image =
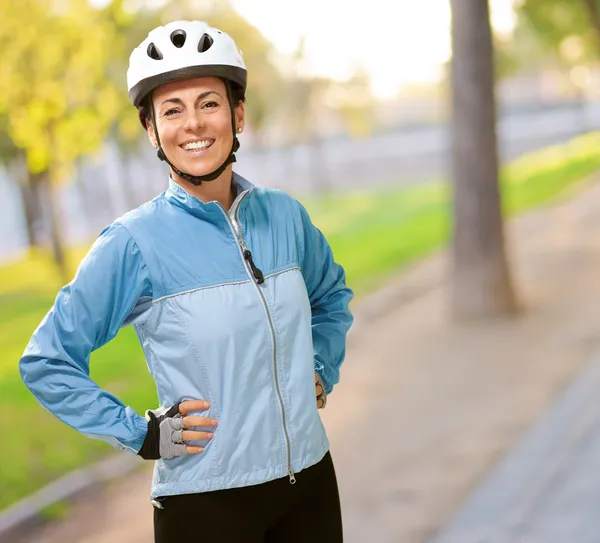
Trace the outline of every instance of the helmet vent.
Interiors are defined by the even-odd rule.
[[[155,60],[162,60],[163,56],[159,49],[156,47],[154,43],[150,43],[148,47],[147,52],[148,56],[154,59]]]
[[[180,48],[185,44],[186,38],[186,33],[183,29],[180,29],[173,31],[170,36],[170,38],[172,42],[175,47]]]
[[[209,34],[205,33],[200,39],[198,46],[198,51],[202,53],[207,51],[213,44],[213,39]]]

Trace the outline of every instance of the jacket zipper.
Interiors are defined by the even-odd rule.
[[[251,252],[247,247],[243,239],[242,230],[238,218],[238,212],[240,204],[243,199],[250,191],[246,191],[239,195],[234,202],[231,209],[233,219],[231,219],[229,213],[221,206],[235,236],[237,243],[239,249],[247,271],[252,278],[260,297],[266,312],[273,343],[273,362],[276,390],[281,410],[284,433],[287,447],[287,455],[288,473],[290,484],[295,484],[296,480],[291,461],[291,442],[289,436],[284,405],[278,378],[277,359],[277,348],[275,331],[271,315],[264,294],[259,285],[264,284],[264,275],[260,269],[254,263]]]

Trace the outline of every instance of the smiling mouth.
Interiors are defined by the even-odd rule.
[[[215,140],[213,139],[205,139],[207,140],[202,140],[194,142],[189,142],[185,144],[180,145],[179,147],[188,153],[193,154],[199,154],[205,151],[210,148],[213,144]]]

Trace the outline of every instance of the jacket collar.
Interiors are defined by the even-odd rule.
[[[197,216],[201,216],[208,219],[217,220],[220,218],[224,218],[222,206],[217,202],[213,201],[205,203],[196,197],[190,194],[180,185],[170,177],[169,180],[169,187],[165,193],[165,198],[172,204]],[[236,192],[236,197],[245,191],[251,191],[254,187],[254,185],[233,171],[232,179]]]

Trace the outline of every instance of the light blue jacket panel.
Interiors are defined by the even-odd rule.
[[[203,443],[205,453],[157,461],[151,496],[196,492],[257,484],[293,473],[318,462],[328,450],[328,441],[316,408],[313,371],[319,372],[329,393],[339,379],[339,369],[345,354],[345,338],[352,321],[348,305],[353,293],[345,286],[344,270],[334,262],[328,243],[311,222],[302,205],[282,192],[255,187],[234,173],[238,196],[229,214],[216,202],[204,204],[171,180],[169,190],[107,227],[84,259],[73,281],[61,290],[54,305],[33,336],[19,364],[23,380],[43,405],[67,424],[89,436],[104,439],[119,448],[139,452],[147,430],[147,421],[106,391],[101,390],[89,377],[89,354],[116,336],[121,325],[134,324],[162,406],[193,398],[210,400],[212,408],[202,414],[220,420],[212,440]],[[247,248],[266,279],[261,285],[255,281],[244,252]]]

